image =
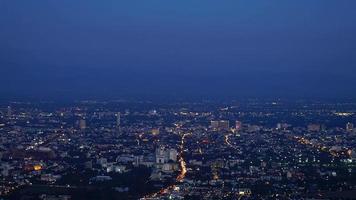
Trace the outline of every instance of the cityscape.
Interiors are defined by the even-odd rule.
[[[0,0],[0,200],[356,200],[356,0],[168,0]]]
[[[40,199],[44,200],[91,199],[267,199],[353,199],[356,194],[356,130],[354,126],[356,114],[356,103],[289,102],[280,100],[272,101],[263,101],[254,99],[240,102],[220,103],[208,102],[166,103],[158,104],[142,101],[84,101],[62,104],[51,102],[30,103],[26,102],[13,102],[1,105],[0,120],[0,156],[1,160],[0,199]]]

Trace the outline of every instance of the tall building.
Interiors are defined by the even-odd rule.
[[[276,129],[279,130],[283,129],[282,128],[282,123],[277,123]]]
[[[354,124],[349,122],[346,124],[346,131],[348,132],[352,132],[354,128]]]
[[[177,162],[177,158],[178,154],[177,150],[172,148],[170,149],[166,148],[161,146],[162,147],[157,148],[156,151],[156,163],[161,164],[168,163],[170,160],[174,162]]]
[[[221,130],[229,130],[230,129],[229,122],[228,120],[222,120],[219,122],[219,126]]]
[[[309,124],[307,128],[309,132],[319,132],[321,128],[320,124]]]
[[[257,125],[248,125],[247,130],[247,132],[251,132],[249,133],[253,132],[257,132],[261,130],[261,127]]]
[[[119,128],[120,128],[121,124],[121,114],[119,111],[116,115],[116,127]]]
[[[219,121],[211,121],[211,128],[214,130],[218,130],[219,128]]]
[[[167,155],[164,147],[160,147],[156,149],[156,163],[163,164],[167,162],[168,162]]]
[[[277,123],[276,129],[279,130],[284,130],[288,129],[291,125],[286,123]]]
[[[1,176],[6,177],[10,175],[9,172],[9,171],[11,168],[9,164],[5,163],[1,163],[0,167],[1,175]]]
[[[356,149],[353,149],[351,152],[351,158],[355,160],[356,160]]]
[[[86,120],[85,119],[81,119],[79,122],[79,128],[82,130],[86,129]]]
[[[229,128],[229,121],[227,120],[221,120],[219,121],[211,121],[211,128],[214,130],[229,130],[230,126]]]
[[[236,121],[235,126],[236,131],[240,131],[242,128],[242,122],[240,121]]]
[[[169,152],[169,160],[171,160],[175,162],[177,161],[177,159],[178,153],[176,149],[170,149]]]
[[[11,106],[8,106],[7,109],[7,117],[9,117],[9,119],[12,115],[12,110]]]
[[[160,133],[160,129],[159,128],[155,128],[151,130],[152,135],[158,135]]]

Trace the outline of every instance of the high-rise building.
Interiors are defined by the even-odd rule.
[[[0,168],[1,176],[5,177],[9,176],[9,171],[11,168],[9,164],[4,162],[5,163],[1,163]]]
[[[288,129],[291,125],[286,123],[277,123],[276,129],[279,130],[284,130]]]
[[[152,135],[158,135],[160,133],[160,129],[159,128],[155,128],[151,130]]]
[[[116,115],[116,127],[119,128],[120,128],[121,124],[121,114],[119,111]]]
[[[175,162],[177,161],[177,159],[178,153],[176,149],[170,149],[169,152],[169,160],[171,160]]]
[[[164,147],[160,147],[156,149],[156,163],[163,164],[167,162],[168,162],[167,155],[167,154]]]
[[[283,129],[282,128],[282,123],[277,123],[276,129],[279,130]]]
[[[321,128],[320,124],[309,124],[307,128],[309,132],[319,132]]]
[[[229,121],[227,120],[221,120],[219,121],[211,121],[211,128],[214,130],[229,130],[230,126],[229,128]]]
[[[354,124],[349,122],[346,124],[346,131],[348,132],[352,132],[354,128]]]
[[[170,160],[174,162],[177,162],[178,153],[176,149],[171,148],[171,149],[166,148],[161,146],[162,147],[157,148],[156,151],[156,163],[161,164],[168,163]]]
[[[82,130],[86,129],[86,120],[85,119],[81,119],[79,122],[79,128]]]
[[[229,121],[227,120],[222,120],[219,122],[219,126],[221,130],[229,130],[230,126],[229,125]]]
[[[218,130],[219,126],[219,121],[211,121],[211,128],[214,130]]]
[[[257,132],[261,130],[261,126],[255,125],[248,125],[247,130],[247,132],[251,132],[249,133],[253,132]]]
[[[240,121],[236,121],[235,126],[236,131],[240,131],[242,128],[242,122]]]
[[[9,119],[12,115],[12,110],[11,106],[8,106],[7,109],[7,117],[9,117]]]
[[[351,152],[351,158],[355,160],[356,160],[356,149],[353,149]]]

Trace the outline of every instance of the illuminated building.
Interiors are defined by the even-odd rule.
[[[38,171],[42,170],[42,166],[40,165],[34,165],[33,169],[36,171]]]
[[[227,120],[221,120],[219,121],[211,121],[211,128],[214,130],[229,130],[230,126],[229,128],[229,121]]]
[[[9,171],[11,168],[9,164],[5,163],[1,163],[0,167],[1,171],[0,169],[1,173],[1,176],[6,177],[10,175],[9,172]]]
[[[168,162],[167,155],[164,147],[159,147],[161,148],[156,149],[156,163],[158,163],[162,164]]]
[[[309,124],[307,128],[309,132],[319,132],[321,128],[322,127],[318,124]]]
[[[10,118],[12,115],[12,110],[11,106],[8,106],[7,109],[7,116]]]
[[[116,115],[116,124],[117,128],[120,128],[121,122],[121,114],[119,111]]]
[[[346,131],[348,132],[352,132],[354,127],[353,123],[348,122],[346,125]]]
[[[229,125],[229,121],[225,120],[221,120],[219,123],[219,126],[221,130],[228,130],[230,128]]]
[[[242,122],[238,121],[236,121],[235,125],[236,131],[240,131],[242,128]]]
[[[257,125],[249,125],[247,129],[247,132],[257,132],[261,130],[261,127]]]
[[[178,153],[176,149],[170,149],[169,152],[169,160],[171,160],[175,162],[177,161],[177,159]]]
[[[279,130],[285,130],[289,128],[291,126],[289,124],[285,123],[278,123],[276,129]]]
[[[251,189],[247,188],[240,188],[238,191],[238,195],[243,196],[248,196],[252,194]]]
[[[351,158],[355,160],[356,160],[356,149],[353,149],[351,152]]]
[[[282,128],[282,124],[280,123],[278,123],[276,128],[277,130],[281,130]]]
[[[218,130],[219,126],[219,121],[211,121],[211,128],[214,130]]]
[[[79,126],[81,130],[82,130],[86,129],[86,120],[85,119],[81,119],[79,122]]]
[[[157,135],[161,132],[160,131],[157,127],[157,129],[152,129],[151,131],[152,135]]]
[[[176,149],[168,149],[164,147],[160,146],[162,147],[157,148],[156,151],[156,163],[162,164],[167,163],[171,160],[171,161],[176,162],[177,162],[177,159],[178,153]]]

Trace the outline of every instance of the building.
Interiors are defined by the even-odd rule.
[[[82,130],[86,129],[86,120],[85,119],[81,119],[79,122],[79,128]]]
[[[212,121],[211,122],[211,128],[216,131],[219,130],[229,130],[230,126],[229,125],[229,121],[227,120],[214,121],[216,120]]]
[[[291,126],[289,124],[285,123],[278,123],[276,127],[277,130],[286,130]]]
[[[307,128],[309,132],[318,132],[322,129],[321,128],[320,124],[309,124]]]
[[[153,129],[151,131],[152,135],[158,135],[160,133],[160,129],[158,128]]]
[[[156,163],[162,164],[168,162],[168,158],[164,147],[159,147],[161,148],[156,149]]]
[[[346,131],[348,132],[352,132],[354,128],[354,124],[349,122],[346,124]]]
[[[278,123],[276,127],[277,130],[281,130],[282,128],[282,123]]]
[[[171,160],[175,162],[177,162],[178,153],[176,149],[170,149],[169,152],[169,160]]]
[[[261,127],[257,125],[248,125],[247,130],[247,132],[253,133],[251,132],[257,132],[261,130]]]
[[[1,176],[5,177],[9,176],[9,171],[11,168],[9,164],[4,162],[5,163],[1,163],[0,168]]]
[[[354,160],[356,160],[356,149],[353,149],[351,152],[351,158]]]
[[[238,195],[241,196],[250,196],[252,194],[251,189],[247,188],[239,188],[238,191]]]
[[[219,123],[219,126],[221,130],[229,130],[230,126],[229,125],[229,121],[225,120],[221,120]]]
[[[242,128],[242,122],[238,121],[236,121],[235,125],[236,131],[240,131]]]
[[[157,148],[156,151],[156,162],[157,164],[161,164],[168,163],[170,161],[177,162],[177,158],[178,154],[176,149],[171,148],[171,149],[166,148],[161,146],[162,147]]]
[[[211,128],[214,130],[218,130],[219,126],[219,121],[211,121]]]
[[[12,115],[12,110],[11,106],[8,106],[7,109],[7,116],[9,119]]]
[[[121,124],[121,114],[119,111],[116,115],[116,127],[119,128],[120,128]]]

